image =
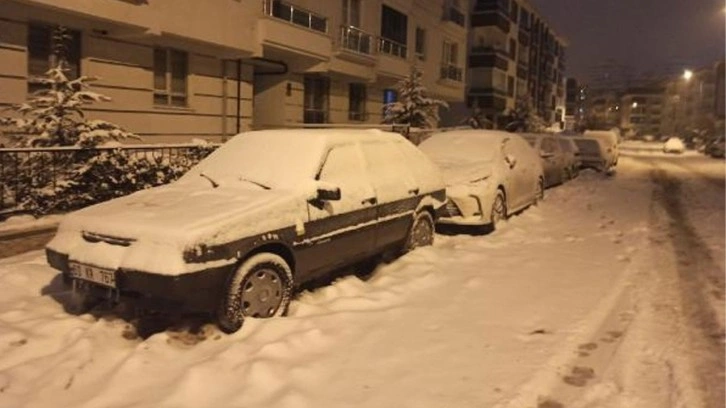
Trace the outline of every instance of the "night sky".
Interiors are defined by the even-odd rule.
[[[568,40],[566,75],[586,81],[593,71],[590,67],[609,62],[630,66],[635,76],[650,73],[680,72],[684,69],[709,65],[724,57],[724,28],[726,17],[724,0],[530,0],[550,22],[552,28]]]

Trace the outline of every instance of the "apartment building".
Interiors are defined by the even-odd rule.
[[[661,133],[665,135],[683,135],[693,131],[711,133],[715,132],[719,127],[723,128],[724,116],[724,61],[692,71],[687,75],[672,77],[664,82],[663,109],[661,121]]]
[[[409,74],[414,63],[424,74],[424,84],[432,95],[453,103],[464,101],[464,69],[467,1],[461,0],[202,0],[92,0],[3,0],[0,9],[0,107],[23,102],[33,88],[28,79],[44,73],[55,61],[51,51],[51,30],[59,24],[72,29],[68,55],[72,77],[83,75],[99,77],[94,89],[112,98],[112,102],[96,104],[86,109],[90,117],[112,121],[142,136],[146,143],[185,141],[197,137],[219,142],[242,130],[314,123],[337,123],[380,124],[384,103],[395,100],[395,83]]]
[[[656,135],[660,134],[661,122],[663,107],[663,96],[664,88],[657,86],[652,86],[648,87],[634,87],[626,89],[621,98],[620,109],[621,109],[620,122],[619,126],[623,134],[627,136],[633,136]]]
[[[564,122],[564,102],[565,40],[554,31],[534,7],[525,0],[473,0],[470,9],[470,21],[466,102],[469,108],[477,108],[496,124],[501,116],[513,109],[517,100],[529,98],[538,114],[548,122]]]
[[[565,129],[569,131],[582,129],[586,115],[587,89],[585,86],[581,86],[575,78],[567,78],[565,82]]]

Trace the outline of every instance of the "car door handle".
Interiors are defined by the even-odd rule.
[[[377,198],[375,197],[371,197],[366,199],[365,199],[361,201],[361,204],[369,204],[373,205],[377,204]]]
[[[415,188],[408,190],[408,192],[411,195],[415,195],[419,194],[420,189],[419,188]]]

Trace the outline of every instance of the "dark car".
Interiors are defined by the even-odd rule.
[[[46,250],[48,262],[74,284],[76,298],[86,302],[103,292],[110,296],[147,301],[184,310],[217,312],[219,326],[228,333],[240,328],[244,317],[270,317],[285,314],[294,287],[338,269],[389,251],[399,252],[432,243],[436,212],[446,201],[444,186],[439,170],[413,145],[398,134],[373,130],[330,129],[326,130],[276,130],[243,133],[230,140],[174,183],[98,204],[66,216]]]
[[[563,183],[569,179],[567,158],[558,141],[558,137],[552,134],[545,134],[526,133],[521,135],[532,147],[541,159],[542,165],[544,171],[545,185],[548,188]]]

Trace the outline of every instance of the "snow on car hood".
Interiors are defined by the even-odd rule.
[[[436,158],[435,162],[441,170],[443,175],[444,181],[447,187],[475,182],[485,179],[491,176],[493,163],[490,161],[468,161],[461,158]]]
[[[202,244],[209,245],[222,244],[233,240],[299,223],[298,218],[305,213],[305,199],[304,194],[288,190],[266,190],[245,182],[213,188],[203,179],[200,183],[177,183],[138,192],[134,194],[89,207],[68,215],[61,223],[55,238],[47,245],[51,249],[68,254],[70,259],[111,269],[124,268],[164,274],[178,274],[190,272],[201,267],[186,264],[183,259],[184,252],[195,248]],[[83,232],[119,240],[127,245],[115,245],[105,242],[89,243],[83,236]]]

